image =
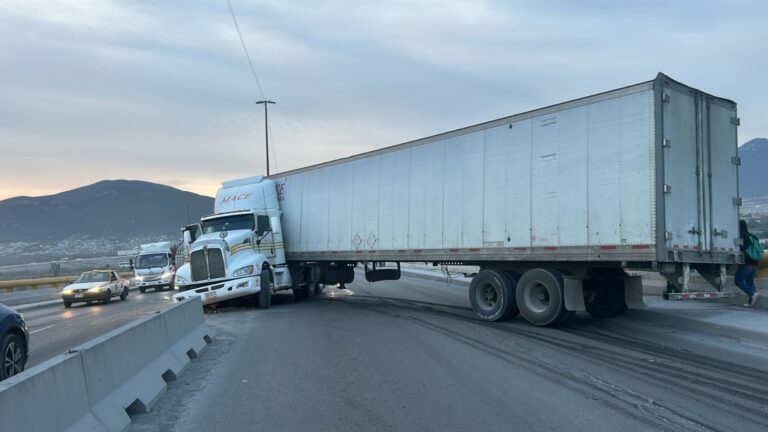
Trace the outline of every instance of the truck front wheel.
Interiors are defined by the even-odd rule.
[[[261,271],[260,284],[261,289],[259,293],[259,308],[266,309],[271,307],[271,287],[272,283],[271,278],[272,278],[271,273],[267,268]]]
[[[511,318],[518,313],[517,307],[515,305],[514,293],[515,289],[513,276],[505,272],[496,270],[483,270],[474,276],[470,284],[469,293],[469,299],[473,310],[478,317],[485,321],[498,321]]]
[[[524,273],[517,284],[516,293],[517,304],[523,317],[532,324],[542,326],[556,324],[565,320],[570,315],[565,308],[563,277],[557,270],[541,269],[532,269]]]

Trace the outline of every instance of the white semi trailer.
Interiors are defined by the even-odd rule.
[[[244,239],[236,238],[241,252],[246,245],[254,253],[249,260],[260,280],[249,293],[261,292],[263,306],[272,291],[285,288],[309,296],[322,284],[346,284],[354,279],[353,267],[363,263],[368,282],[400,278],[399,262],[476,265],[480,267],[469,288],[469,300],[478,318],[494,321],[521,314],[534,325],[561,323],[575,311],[585,310],[596,317],[615,317],[627,307],[643,303],[640,278],[627,275],[626,269],[658,271],[677,289],[674,298],[723,297],[727,266],[742,262],[738,231],[739,207],[736,103],[693,89],[660,73],[654,80],[327,163],[260,178],[225,183],[217,198],[217,213],[202,222],[228,217],[219,208],[251,215]],[[203,235],[192,246],[192,275],[176,282],[186,290],[180,297],[234,280],[246,261],[231,256],[235,246],[224,235],[218,240]],[[220,270],[211,278],[201,250],[223,249]],[[707,292],[692,292],[688,283],[691,270],[696,270],[716,288]],[[262,204],[237,206],[232,194],[262,194]],[[268,254],[258,243],[270,232]],[[381,262],[397,263],[397,269],[376,267]],[[195,250],[200,258],[195,277]]]

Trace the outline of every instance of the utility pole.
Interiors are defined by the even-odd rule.
[[[268,176],[270,175],[269,164],[269,154],[268,137],[269,133],[268,124],[268,107],[267,109],[268,104],[275,104],[275,102],[270,100],[262,100],[255,103],[264,105],[265,123],[265,132],[266,154],[266,171]]]

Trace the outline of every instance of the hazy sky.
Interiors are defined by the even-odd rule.
[[[371,1],[231,0],[266,96],[278,102],[269,108],[278,169],[282,171],[394,144],[653,78],[659,70],[702,90],[738,101],[741,119],[739,143],[768,134],[768,1],[466,1],[444,0]],[[153,181],[212,196],[222,180],[264,173],[263,111],[253,103],[260,98],[224,0],[190,1],[0,0],[0,197],[49,194],[106,179],[126,178]]]

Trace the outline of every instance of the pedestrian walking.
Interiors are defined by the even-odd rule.
[[[756,289],[754,282],[758,261],[761,257],[757,256],[754,247],[750,248],[753,244],[753,239],[757,239],[748,230],[746,221],[740,219],[740,225],[741,249],[744,254],[744,264],[740,265],[734,276],[735,283],[748,297],[748,301],[743,305],[746,307],[754,307],[757,303],[760,294]],[[762,248],[759,253],[762,254]]]

